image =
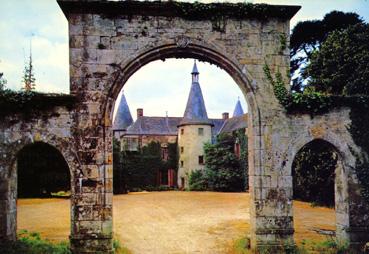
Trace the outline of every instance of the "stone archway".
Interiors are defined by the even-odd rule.
[[[340,149],[335,146],[331,143],[325,140],[321,139],[314,139],[300,147],[300,148],[294,157],[294,160],[296,160],[297,155],[307,147],[313,144],[318,145],[326,150],[327,149],[333,153],[337,156],[337,160],[334,171],[330,173],[334,174],[334,187],[332,191],[334,192],[334,203],[336,218],[336,236],[338,241],[343,243],[349,240],[349,235],[347,231],[350,227],[349,210],[349,201],[350,199],[348,189],[348,180],[350,172],[350,169],[346,163],[345,163],[343,154]]]
[[[286,6],[269,6],[264,9],[265,13],[253,15],[261,10],[256,10],[236,19],[229,17],[220,29],[213,17],[209,16],[190,19],[180,14],[182,10],[176,4],[170,3],[92,1],[78,1],[60,0],[59,3],[69,22],[71,93],[77,96],[80,101],[72,129],[79,130],[75,140],[79,140],[80,154],[82,167],[95,167],[99,169],[97,176],[86,176],[88,181],[81,186],[88,184],[90,192],[80,194],[82,204],[76,215],[82,223],[76,223],[71,238],[73,248],[77,252],[111,251],[112,224],[112,143],[111,116],[114,104],[119,92],[128,78],[143,65],[154,60],[174,57],[181,58],[194,58],[216,64],[228,72],[240,87],[249,105],[250,114],[248,126],[251,205],[251,223],[252,227],[251,242],[252,248],[267,245],[275,246],[292,239],[292,218],[290,214],[291,206],[285,205],[291,198],[283,185],[276,190],[271,184],[273,172],[278,165],[278,159],[274,153],[275,140],[286,137],[286,133],[276,132],[274,126],[283,129],[286,125],[284,112],[276,99],[263,71],[264,64],[268,64],[272,71],[286,73],[289,67],[289,53],[287,48],[280,43],[283,36],[288,42],[289,32],[289,20],[300,7]],[[264,194],[270,192],[285,195],[280,199],[267,200]],[[89,217],[92,204],[98,216]],[[239,5],[229,6],[231,13],[237,12]],[[222,10],[222,6],[215,7],[217,11]]]
[[[356,154],[364,154],[361,150],[354,142],[348,129],[351,123],[349,115],[350,111],[344,108],[337,111],[337,109],[323,115],[312,117],[306,114],[302,114],[297,116],[290,116],[289,129],[290,127],[290,138],[289,143],[284,152],[284,163],[287,174],[291,175],[292,163],[298,151],[307,144],[315,140],[322,140],[328,143],[335,150],[339,157],[339,162],[335,172],[337,172],[336,179],[337,182],[336,187],[335,203],[336,207],[336,234],[338,239],[348,244],[354,248],[361,248],[363,243],[368,241],[369,218],[363,214],[368,214],[369,208],[367,203],[361,194],[361,187],[356,174],[355,169],[357,161]],[[285,184],[292,187],[292,179]],[[340,184],[342,188],[336,188]]]
[[[0,184],[2,187],[0,190],[0,205],[5,209],[1,209],[0,214],[1,221],[0,236],[8,240],[16,240],[17,222],[17,193],[18,185],[17,181],[18,175],[18,168],[17,163],[18,159],[18,155],[25,147],[35,145],[40,143],[49,146],[64,159],[65,162],[68,167],[68,173],[70,177],[70,189],[72,196],[75,194],[75,187],[74,182],[76,178],[74,169],[78,168],[78,160],[70,146],[66,145],[65,140],[55,138],[47,139],[39,139],[35,140],[30,136],[16,140],[9,144],[8,151],[11,156],[6,163],[0,163],[6,169],[2,173],[0,180]],[[71,211],[73,209],[75,202],[71,199]],[[71,221],[73,221],[73,214],[71,213]]]

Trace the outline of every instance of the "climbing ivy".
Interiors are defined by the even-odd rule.
[[[65,106],[70,110],[74,105],[76,100],[74,96],[70,95],[62,94],[50,94],[42,93],[31,91],[15,91],[8,89],[0,90],[0,118],[3,118],[7,116],[17,114],[21,114],[24,116],[29,116],[36,113],[43,111],[48,111],[52,110],[56,107],[61,106]]]
[[[296,114],[307,113],[313,116],[314,115],[326,113],[333,108],[344,107],[349,107],[351,123],[349,130],[355,144],[362,148],[366,155],[369,155],[369,114],[367,113],[369,109],[369,96],[364,95],[350,96],[335,96],[323,94],[307,88],[303,93],[290,93],[287,89],[282,77],[281,73],[277,72],[273,79],[269,66],[265,63],[264,68],[264,72],[266,77],[273,87],[274,93],[280,104],[284,107],[288,114]],[[366,156],[361,156],[353,154],[357,157],[357,162],[355,166],[355,171],[362,187],[361,194],[369,204],[369,158]]]
[[[316,114],[326,113],[332,108],[336,106],[333,102],[341,102],[345,100],[345,99],[338,96],[333,97],[325,95],[321,93],[312,91],[308,91],[304,93],[290,93],[287,89],[280,72],[277,72],[274,78],[273,77],[269,67],[266,63],[264,66],[264,72],[266,77],[271,84],[273,88],[274,93],[281,105],[285,108],[288,113],[308,113],[313,115]]]
[[[287,47],[287,39],[285,34],[284,33],[280,33],[279,35],[280,45],[280,52],[278,53],[283,54],[283,52]]]

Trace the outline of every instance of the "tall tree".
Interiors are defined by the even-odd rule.
[[[324,16],[323,20],[311,20],[300,22],[293,28],[290,41],[291,53],[291,68],[290,72],[292,79],[292,85],[291,89],[296,92],[301,91],[309,77],[305,75],[301,75],[304,71],[305,68],[310,62],[313,52],[319,50],[322,44],[326,39],[330,33],[336,30],[341,30],[353,25],[364,22],[356,13],[346,13],[338,11],[332,11]]]
[[[23,86],[22,89],[28,92],[34,90],[36,85],[35,82],[36,80],[34,76],[34,71],[32,59],[32,52],[30,48],[30,54],[28,63],[25,64],[24,72],[22,82],[23,82]]]
[[[312,54],[311,58],[311,62],[306,69],[303,77],[310,79],[309,86],[313,87],[316,91],[322,92],[327,94],[340,95],[369,95],[369,24],[358,24],[344,30],[336,31],[331,33],[323,44],[320,50]]]
[[[5,88],[5,84],[6,86],[7,80],[3,77],[3,73],[0,73],[0,91],[3,91]]]

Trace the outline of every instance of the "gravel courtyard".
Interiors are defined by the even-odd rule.
[[[249,193],[186,192],[140,192],[127,195],[114,195],[114,227],[115,237],[134,254],[144,254],[148,253],[157,254],[212,253],[227,253],[235,240],[249,233]],[[18,199],[18,230],[25,229],[39,232],[45,237],[54,241],[67,240],[70,229],[70,209],[69,200],[61,199]],[[295,225],[295,237],[297,241],[304,239],[324,240],[325,236],[317,234],[318,229],[334,230],[335,220],[334,209],[312,207],[307,203],[294,201]]]

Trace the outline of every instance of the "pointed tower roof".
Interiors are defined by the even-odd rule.
[[[199,74],[196,63],[196,59],[193,66],[193,69],[191,73],[192,75],[197,74],[198,75]]]
[[[125,97],[124,93],[122,93],[121,100],[115,117],[113,125],[113,130],[126,130],[128,126],[130,126],[133,122],[133,121],[129,108],[128,104]]]
[[[192,73],[192,82],[190,91],[185,111],[184,115],[179,125],[180,126],[184,125],[199,124],[206,124],[213,125],[211,121],[208,118],[202,93],[200,85],[198,81],[198,77],[199,73],[197,69],[196,63],[195,61],[191,75]]]
[[[232,118],[233,117],[242,116],[244,113],[239,99],[239,97],[235,107],[233,114]]]

